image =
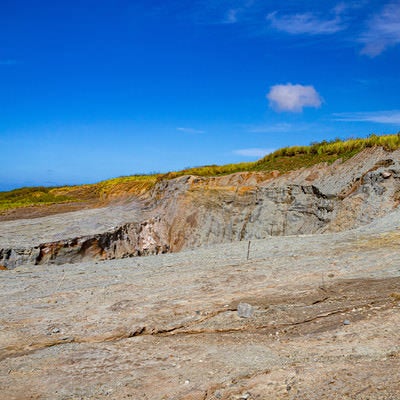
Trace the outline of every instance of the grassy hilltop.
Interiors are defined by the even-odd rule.
[[[191,168],[165,174],[135,175],[116,178],[93,184],[75,186],[53,187],[36,187],[16,189],[8,192],[0,192],[0,212],[20,207],[79,202],[99,202],[111,196],[116,197],[127,194],[141,194],[150,189],[160,179],[172,179],[183,175],[212,176],[217,176],[246,171],[268,171],[277,170],[283,173],[324,162],[331,163],[340,158],[345,161],[366,148],[371,147],[381,146],[388,150],[395,150],[400,148],[400,133],[391,135],[372,135],[367,138],[360,138],[344,140],[336,139],[332,141],[325,141],[313,143],[308,146],[296,146],[281,148],[257,161],[222,165],[211,165]]]

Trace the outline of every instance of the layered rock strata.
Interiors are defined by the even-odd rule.
[[[0,223],[0,264],[10,268],[25,264],[58,264],[78,262],[91,259],[100,260],[173,252],[205,245],[278,236],[309,234],[340,231],[367,224],[395,209],[400,202],[400,151],[387,152],[381,148],[365,150],[346,162],[338,161],[331,165],[322,164],[281,175],[277,172],[239,173],[227,176],[210,178],[187,176],[159,182],[143,200],[133,199],[117,207],[110,206],[103,209],[74,212],[62,215],[39,218],[26,223],[18,221]],[[55,224],[60,228],[52,235],[46,235],[47,230]]]

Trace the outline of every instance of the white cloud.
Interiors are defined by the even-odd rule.
[[[200,130],[191,128],[183,127],[178,127],[177,130],[185,133],[194,134],[198,134],[205,133],[205,131],[204,130]]]
[[[393,124],[395,125],[400,124],[400,110],[390,110],[392,111],[368,112],[339,113],[334,114],[336,120],[341,121],[364,122],[370,122],[386,124]]]
[[[285,85],[278,85],[272,86],[266,97],[270,102],[271,107],[272,107],[278,111],[301,112],[304,107],[308,107],[319,108],[322,103],[322,98],[314,88],[313,86],[305,86],[298,84],[294,84],[289,83]]]
[[[275,151],[275,149],[254,148],[248,148],[246,149],[239,149],[234,151],[234,154],[247,157],[262,157]]]
[[[279,16],[276,11],[268,14],[267,19],[273,28],[291,34],[307,34],[311,35],[326,34],[333,34],[346,28],[339,14],[340,10],[336,10],[333,18],[329,19],[322,19],[313,13],[309,12],[290,15]]]
[[[359,41],[365,45],[360,53],[373,57],[377,56],[389,47],[400,43],[400,1],[392,2],[386,5],[381,12],[373,17],[368,24],[368,28],[361,36]]]

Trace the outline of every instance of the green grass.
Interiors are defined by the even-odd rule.
[[[205,177],[225,175],[234,173],[239,172],[247,171],[251,171],[254,165],[254,162],[244,162],[246,163],[228,164],[219,166],[217,165],[209,165],[197,167],[189,168],[179,171],[171,172],[159,176],[158,180],[167,179],[173,179],[181,176],[188,175],[204,176]]]
[[[58,187],[28,187],[17,189],[7,192],[0,192],[0,212],[21,207],[57,204],[76,202],[84,202],[93,201],[97,202],[106,200],[111,196],[120,196],[126,194],[130,194],[139,195],[150,189],[156,183],[158,175],[132,175],[134,176],[121,177],[103,181],[93,184]]]
[[[345,141],[338,139],[329,142],[325,141],[310,144],[309,146],[296,146],[281,148],[259,160],[254,163],[252,170],[258,171],[273,170],[278,170],[281,172],[286,172],[304,167],[308,167],[323,162],[331,163],[340,158],[344,161],[352,157],[364,149],[374,147],[382,147],[388,151],[392,151],[400,148],[400,134],[378,136],[373,134],[366,138],[352,138]]]
[[[352,157],[364,149],[379,146],[392,151],[400,148],[400,133],[391,135],[371,135],[367,138],[354,138],[346,140],[336,139],[332,141],[324,141],[317,143],[313,143],[308,146],[296,146],[281,148],[257,161],[223,165],[212,165],[190,168],[165,174],[135,175],[110,179],[98,183],[78,186],[21,188],[7,192],[0,192],[0,211],[21,207],[37,205],[56,204],[68,202],[104,201],[113,197],[128,195],[140,195],[151,189],[157,181],[164,179],[171,179],[186,175],[196,175],[205,177],[227,175],[237,172],[256,171],[270,171],[277,170],[283,173],[324,162],[331,163],[340,158],[344,161]]]
[[[7,192],[0,192],[0,210],[5,210],[15,208],[28,206],[33,205],[37,205],[70,202],[76,200],[73,198],[68,196],[62,195],[57,195],[52,193],[53,188],[45,187],[36,187],[32,188],[25,188],[17,189]]]
[[[255,162],[221,165],[223,166],[211,165],[185,169],[181,171],[171,172],[160,176],[160,179],[170,179],[189,174],[200,176],[217,176],[246,171],[270,171],[277,170],[283,173],[324,162],[331,163],[340,158],[345,161],[366,148],[380,146],[388,150],[395,150],[400,148],[400,134],[378,136],[373,134],[367,138],[342,140],[338,139],[329,142],[325,141],[313,143],[308,146],[296,146],[281,148],[259,160]]]

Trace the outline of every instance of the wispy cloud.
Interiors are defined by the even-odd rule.
[[[254,126],[252,126],[248,128],[248,132],[253,133],[270,133],[287,132],[291,130],[292,130],[293,126],[292,124],[283,122],[284,123],[269,124]]]
[[[391,111],[367,112],[339,113],[335,113],[334,116],[337,121],[367,122],[370,122],[386,124],[391,124],[395,125],[400,124],[400,110],[389,110]]]
[[[201,25],[235,24],[240,22],[247,21],[249,16],[262,20],[262,14],[257,14],[263,7],[260,0],[195,0],[190,2],[186,5],[182,7],[182,0],[171,0],[155,8],[157,13],[164,15],[174,15],[180,19],[184,17],[185,22],[189,21]]]
[[[267,15],[267,20],[274,29],[291,34],[305,34],[310,35],[333,34],[346,28],[346,27],[340,14],[344,9],[343,7],[334,9],[334,16],[329,19],[323,19],[316,14],[311,12],[303,13],[298,13],[290,15],[280,15],[275,11]]]
[[[201,134],[206,132],[204,130],[200,130],[192,128],[184,127],[178,127],[177,130],[185,133],[194,134]]]
[[[304,107],[308,107],[319,108],[322,103],[322,99],[313,86],[305,86],[298,84],[294,84],[289,83],[284,85],[281,84],[272,86],[266,97],[269,101],[271,107],[278,111],[297,112],[301,112]]]
[[[18,64],[17,63],[17,61],[13,59],[7,59],[3,60],[0,60],[0,65],[9,66]]]
[[[241,156],[248,157],[256,158],[258,157],[262,157],[266,155],[275,151],[275,149],[255,148],[248,148],[246,149],[239,149],[234,151],[233,153]]]
[[[238,22],[238,14],[240,10],[238,9],[229,9],[225,16],[225,17],[222,22],[228,24],[232,24]]]
[[[326,130],[325,126],[315,122],[311,123],[301,122],[297,121],[296,123],[281,122],[269,124],[251,125],[246,127],[246,132],[253,133],[279,134],[301,134],[305,132],[309,133],[312,132],[318,132]]]
[[[234,24],[240,22],[246,21],[249,15],[254,17],[254,12],[259,11],[259,6],[260,5],[256,6],[256,0],[237,0],[233,2],[231,1],[224,2],[223,0],[220,5],[220,6],[224,7],[228,5],[231,6],[224,13],[224,17],[221,23],[228,24]]]
[[[400,44],[400,1],[388,3],[380,13],[375,15],[369,20],[367,29],[358,40],[365,45],[360,53],[373,57],[377,56],[390,47]]]

